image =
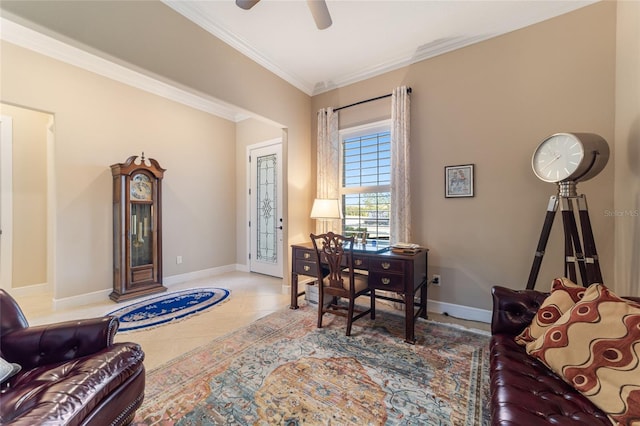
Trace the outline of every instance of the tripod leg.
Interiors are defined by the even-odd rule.
[[[575,265],[576,258],[574,255],[571,222],[575,223],[575,219],[570,200],[566,198],[562,198],[561,203],[562,217],[564,233],[564,254],[565,258],[564,275],[572,281],[577,283],[577,277]]]
[[[533,263],[528,280],[526,288],[530,290],[534,289],[541,265],[548,240],[558,206],[558,196],[551,196],[549,202],[542,230],[536,251]]]
[[[581,227],[584,244],[585,260],[585,265],[587,273],[587,280],[584,282],[588,285],[595,283],[602,283],[603,281],[593,234],[588,212],[588,209],[585,196],[581,195],[578,199],[579,216],[581,223]]]
[[[563,198],[562,207],[562,214],[565,233],[565,272],[569,272],[568,276],[573,282],[577,282],[575,264],[577,260],[583,285],[586,287],[587,279],[587,273],[584,260],[584,255],[577,226],[576,219],[573,208],[572,200],[569,198]]]

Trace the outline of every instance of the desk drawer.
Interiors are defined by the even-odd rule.
[[[369,276],[368,283],[370,287],[377,289],[388,290],[400,292],[404,292],[404,279],[403,275],[396,274],[392,274],[376,272],[370,271]]]
[[[353,258],[353,265],[354,269],[357,269],[368,270],[369,266],[369,259],[365,257],[356,255],[354,255]]]
[[[372,271],[386,272],[403,273],[404,269],[404,260],[384,259],[371,258],[369,264],[369,269]]]
[[[311,276],[317,277],[317,266],[316,262],[297,259],[295,262],[295,272],[299,274]]]
[[[315,250],[295,249],[294,251],[296,259],[300,259],[308,261],[312,261],[315,262],[316,257]]]

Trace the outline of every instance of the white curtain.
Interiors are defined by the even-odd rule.
[[[339,186],[339,168],[340,152],[338,128],[338,113],[334,112],[332,108],[328,107],[318,111],[317,116],[318,120],[317,139],[317,191],[316,198],[335,199],[340,199]],[[341,232],[341,220],[336,220],[326,221],[316,220],[316,233],[326,232],[327,229],[337,232]]]
[[[392,98],[391,151],[391,207],[390,230],[391,243],[404,242],[412,242],[412,235],[410,211],[411,202],[410,191],[410,102],[409,90],[406,85],[393,89]]]

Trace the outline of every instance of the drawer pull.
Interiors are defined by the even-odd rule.
[[[310,253],[305,252],[303,256],[305,260],[306,259],[309,259],[311,255],[310,254]]]
[[[355,265],[357,266],[361,266],[363,263],[364,262],[360,259],[356,259],[354,262]]]
[[[305,272],[308,272],[310,270],[310,266],[306,265],[304,265],[303,268]]]
[[[388,262],[383,262],[381,265],[383,269],[388,270],[390,268],[391,264]]]
[[[385,277],[381,279],[382,284],[387,285],[389,285],[391,281],[390,279]]]

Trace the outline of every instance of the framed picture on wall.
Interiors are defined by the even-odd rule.
[[[465,165],[445,166],[445,197],[449,198],[470,197],[474,197],[474,163]]]

